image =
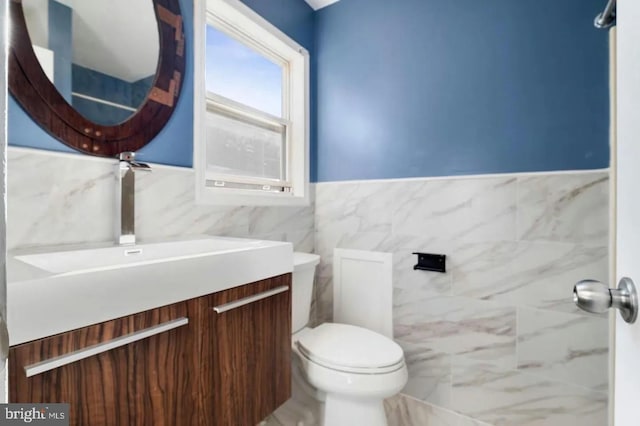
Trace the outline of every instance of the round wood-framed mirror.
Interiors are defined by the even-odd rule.
[[[135,152],[151,141],[167,123],[175,108],[181,91],[185,68],[185,41],[182,18],[178,0],[151,0],[159,34],[159,47],[157,67],[150,89],[141,103],[127,119],[114,125],[103,125],[90,120],[78,111],[66,100],[46,74],[35,52],[27,26],[22,0],[11,0],[10,5],[9,92],[31,118],[46,131],[61,142],[79,151],[96,156],[113,157],[122,152],[130,151]]]

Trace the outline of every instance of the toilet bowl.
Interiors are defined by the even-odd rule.
[[[383,400],[399,392],[406,384],[408,376],[402,348],[389,338],[375,331],[349,324],[325,323],[313,328],[306,327],[308,323],[315,268],[319,261],[319,256],[310,254],[294,253],[294,269],[292,290],[293,308],[293,351],[303,370],[306,381],[318,391],[315,396],[324,403],[322,426],[351,426],[356,422],[370,426],[387,426],[383,404]]]

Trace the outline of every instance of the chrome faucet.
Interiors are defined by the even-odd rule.
[[[136,243],[135,230],[135,172],[141,171],[150,172],[152,168],[147,164],[135,161],[135,152],[124,152],[119,154],[119,161],[116,173],[118,181],[116,188],[116,236],[118,244],[123,245],[132,245]]]

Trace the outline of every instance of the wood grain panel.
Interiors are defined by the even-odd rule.
[[[291,297],[290,290],[220,314],[213,311],[214,307],[283,286],[291,287],[291,273],[281,276],[123,318],[12,347],[9,356],[9,402],[37,403],[70,402],[70,425],[111,426],[249,426],[256,425],[291,396]],[[29,378],[25,374],[24,367],[183,317],[189,318],[189,324]]]
[[[207,312],[210,331],[204,332],[211,337],[209,341],[209,364],[212,368],[203,375],[202,393],[205,399],[215,401],[210,407],[205,407],[205,417],[216,419],[215,423],[206,423],[222,426],[256,425],[291,396],[291,291],[284,292],[221,314],[214,313],[213,307],[279,287],[291,285],[291,273],[252,284],[232,289],[210,296]]]
[[[9,402],[70,402],[70,425],[167,425],[198,425],[197,413],[193,409],[196,403],[194,372],[196,349],[194,335],[198,326],[193,321],[182,327],[28,378],[24,375],[24,366],[62,355],[179,318],[193,316],[199,312],[189,312],[197,306],[185,302],[88,327],[11,348],[9,358],[10,369],[9,386]]]

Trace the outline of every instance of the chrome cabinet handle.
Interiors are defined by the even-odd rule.
[[[43,361],[24,367],[26,377],[30,377],[61,367],[128,344],[183,326],[189,323],[189,318],[183,317],[120,337],[66,354]]]
[[[637,317],[638,311],[638,297],[636,287],[634,283],[630,278],[625,277],[620,280],[617,289],[611,289],[603,283],[593,280],[582,280],[575,285],[573,292],[573,297],[574,301],[579,308],[585,311],[593,313],[604,313],[610,308],[614,308],[618,309],[623,319],[628,323],[634,323]]]
[[[260,293],[247,297],[239,299],[235,301],[220,305],[212,308],[215,312],[219,314],[244,306],[270,297],[290,290],[288,286],[281,286],[271,290]]]

